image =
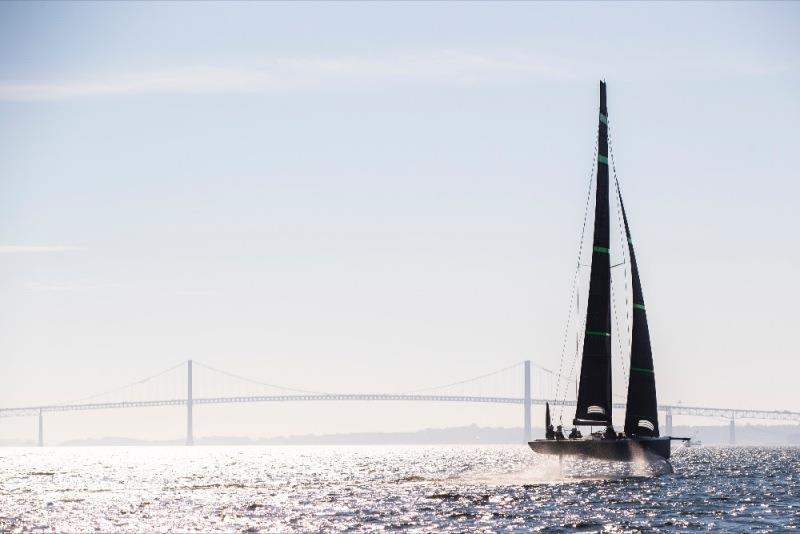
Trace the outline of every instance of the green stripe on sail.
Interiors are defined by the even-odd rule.
[[[601,113],[599,117],[600,117],[600,121],[605,124],[608,125],[608,117],[605,115]]]
[[[631,367],[630,370],[633,372],[645,373],[650,374],[654,374],[654,370],[650,369],[639,368],[635,367]]]
[[[605,337],[609,337],[611,333],[597,331],[587,330],[586,331],[586,335],[596,336]]]
[[[600,246],[593,246],[593,251],[596,252],[602,253],[609,254],[609,248],[604,247]]]
[[[642,304],[634,303],[633,306],[633,308],[637,308],[643,310],[645,310],[645,306]]]
[[[604,155],[598,155],[598,162],[601,163],[608,165],[608,157]]]

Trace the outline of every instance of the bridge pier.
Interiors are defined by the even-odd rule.
[[[192,374],[192,361],[191,359],[187,361],[187,416],[186,439],[186,445],[190,446],[194,444],[193,433],[193,396],[192,387],[193,383]]]
[[[673,432],[673,417],[671,408],[667,408],[665,417],[666,421],[666,436],[672,436]]]
[[[524,426],[523,424],[524,431],[524,442],[526,443],[532,440],[531,421],[531,379],[530,360],[524,360]]]
[[[38,414],[38,444],[37,442],[38,447],[44,447],[43,440],[43,415],[40,407]]]
[[[736,445],[735,432],[735,418],[731,417],[730,421],[729,432],[729,445],[733,446]]]

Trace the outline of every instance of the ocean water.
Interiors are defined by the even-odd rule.
[[[300,447],[152,447],[0,448],[0,531],[113,532],[185,531],[220,532],[304,532],[409,530],[423,532],[509,531],[566,532],[675,532],[698,531],[739,532],[783,532],[800,530],[800,448],[678,448],[673,456],[674,474],[666,474],[666,465],[565,462],[539,457],[523,446],[448,446]]]

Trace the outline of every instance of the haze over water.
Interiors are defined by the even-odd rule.
[[[562,532],[785,531],[800,528],[800,448],[716,448],[678,449],[673,459],[676,474],[656,476],[645,466],[567,463],[561,475],[557,463],[536,456],[524,446],[483,446],[341,447],[110,447],[0,450],[0,530],[33,530],[66,532],[103,531],[205,531],[222,532],[292,531],[297,532],[398,530],[435,531],[521,531]]]

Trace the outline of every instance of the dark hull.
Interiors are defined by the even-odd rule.
[[[628,438],[608,440],[602,439],[554,440],[535,440],[528,443],[533,451],[542,454],[565,456],[578,456],[597,459],[616,461],[632,461],[650,455],[655,455],[664,459],[670,459],[670,437],[659,437],[657,438]]]

